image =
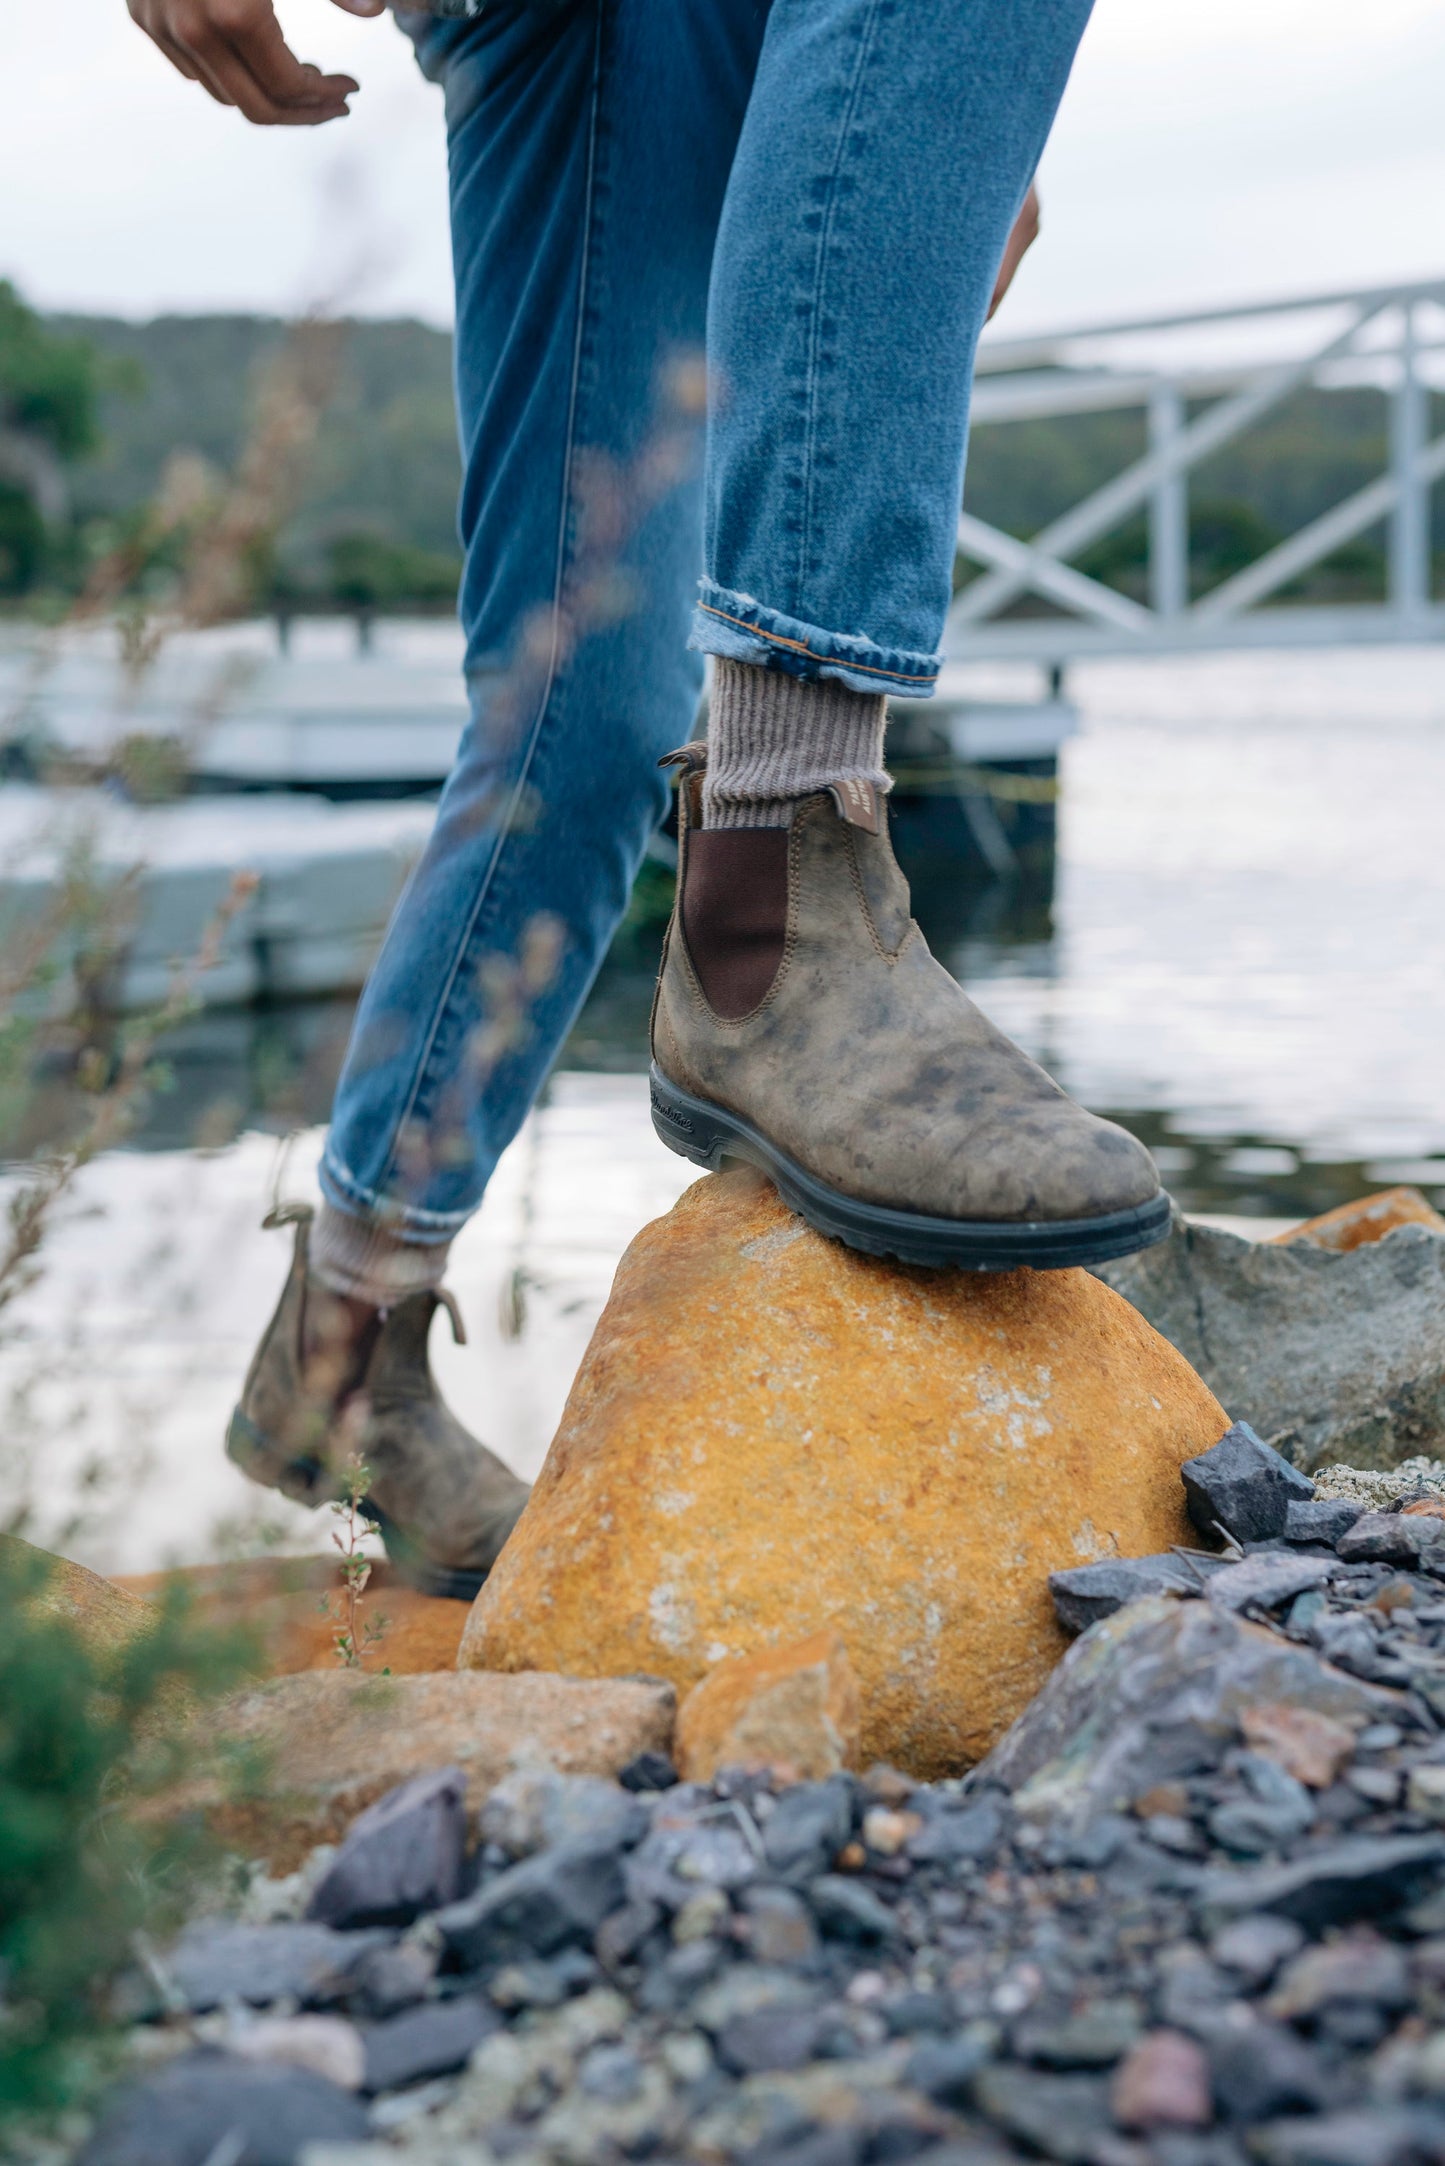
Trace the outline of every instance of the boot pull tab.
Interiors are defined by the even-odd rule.
[[[262,1230],[273,1230],[284,1226],[309,1224],[314,1215],[313,1206],[301,1201],[278,1202],[267,1212],[262,1222]]]
[[[700,772],[705,768],[707,759],[707,743],[705,739],[695,739],[661,757],[657,763],[660,768],[665,770],[677,767],[684,768],[690,773]]]
[[[456,1298],[448,1289],[438,1288],[435,1293],[439,1304],[445,1308],[450,1320],[454,1341],[460,1346],[468,1343],[466,1330]]]
[[[842,820],[874,836],[881,832],[881,797],[876,785],[869,778],[849,777],[828,787]]]

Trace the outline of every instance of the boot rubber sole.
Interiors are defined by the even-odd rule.
[[[387,1556],[399,1579],[412,1590],[432,1597],[471,1602],[487,1579],[489,1568],[451,1567],[429,1560],[375,1500],[368,1496],[358,1499],[357,1510],[380,1532]],[[262,1465],[275,1462],[275,1446],[239,1406],[233,1410],[226,1436],[226,1455],[250,1478],[272,1488],[280,1486],[256,1470]],[[296,1461],[296,1467],[309,1475],[320,1470],[315,1461]]]
[[[656,1135],[674,1152],[712,1171],[728,1158],[758,1166],[773,1182],[785,1202],[817,1231],[865,1253],[890,1256],[906,1264],[983,1271],[1085,1267],[1129,1255],[1168,1237],[1173,1209],[1164,1191],[1142,1204],[1094,1218],[1052,1221],[961,1221],[870,1204],[844,1194],[803,1169],[743,1117],[697,1097],[670,1081],[654,1063],[650,1072],[652,1119]]]

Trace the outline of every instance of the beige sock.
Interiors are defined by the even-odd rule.
[[[715,657],[708,731],[708,761],[702,792],[703,828],[786,828],[800,799],[849,780],[869,781],[883,794],[890,786],[882,761],[887,702],[882,695],[860,694],[831,679],[801,679],[782,671]]]

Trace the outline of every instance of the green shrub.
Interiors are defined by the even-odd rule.
[[[155,1624],[117,1648],[103,1647],[67,1616],[47,1611],[43,1602],[52,1560],[11,1537],[0,1541],[0,1968],[0,2118],[56,2107],[83,2090],[107,2057],[109,1987],[142,1929],[163,1929],[179,1915],[206,1861],[193,1827],[182,1833],[131,1809],[180,1775],[184,1720],[200,1697],[236,1681],[246,1649],[198,1626],[179,1595],[157,1606]]]

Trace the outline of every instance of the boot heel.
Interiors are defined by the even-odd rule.
[[[702,1103],[672,1084],[654,1064],[650,1072],[652,1124],[659,1139],[676,1153],[707,1170],[717,1170],[735,1138],[730,1125]]]

